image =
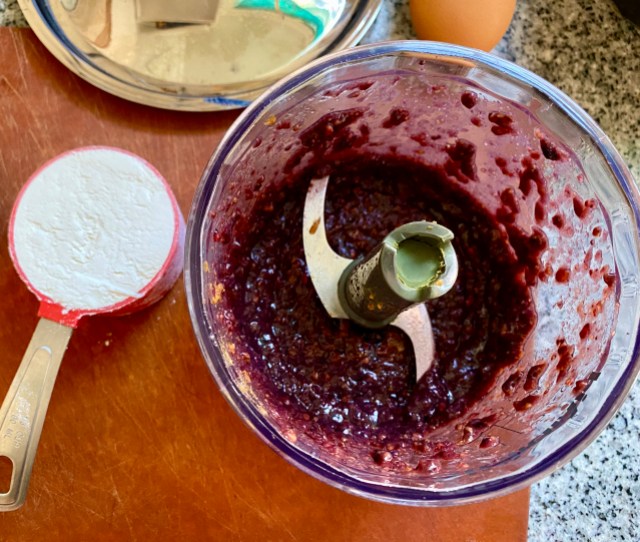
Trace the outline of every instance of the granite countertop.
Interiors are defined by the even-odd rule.
[[[609,136],[636,178],[640,180],[640,29],[621,16],[612,0],[518,0],[518,7],[508,32],[493,52],[538,74],[564,91],[589,113]],[[529,534],[529,542],[572,542],[586,540],[594,542],[640,541],[640,443],[640,386],[636,385],[620,411],[596,441],[570,463],[532,488]],[[407,0],[384,0],[381,12],[365,38],[365,42],[413,38]],[[0,0],[0,26],[27,26],[15,0]]]

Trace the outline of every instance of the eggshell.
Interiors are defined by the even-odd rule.
[[[506,31],[515,12],[516,0],[410,0],[410,13],[414,29],[418,38],[426,40],[439,41],[466,46],[487,51],[491,50],[500,40]]]

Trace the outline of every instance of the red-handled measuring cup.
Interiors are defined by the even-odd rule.
[[[24,502],[34,459],[46,412],[60,364],[73,330],[83,317],[98,314],[125,314],[149,306],[169,291],[182,270],[185,222],[169,186],[155,168],[141,158],[126,151],[108,147],[86,147],[67,152],[48,162],[32,175],[19,194],[12,211],[9,227],[9,247],[12,260],[20,277],[40,301],[38,324],[0,410],[0,454],[12,462],[10,487],[6,493],[0,493],[0,512],[18,509]]]

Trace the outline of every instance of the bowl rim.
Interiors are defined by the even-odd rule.
[[[271,86],[239,116],[226,133],[206,166],[195,193],[187,225],[184,283],[192,324],[205,361],[225,398],[240,417],[260,438],[285,459],[312,476],[349,493],[383,502],[408,505],[441,506],[474,502],[507,494],[526,487],[557,470],[583,451],[602,431],[621,406],[640,372],[640,336],[637,331],[638,309],[635,314],[636,334],[628,354],[629,361],[592,421],[548,456],[531,467],[527,467],[498,479],[470,484],[453,490],[439,490],[381,485],[356,479],[307,454],[291,444],[263,419],[253,407],[247,403],[228,375],[218,370],[212,359],[223,368],[224,361],[214,345],[208,340],[210,336],[203,310],[199,306],[203,291],[201,280],[201,236],[209,202],[224,158],[258,117],[276,98],[331,67],[379,56],[394,54],[421,54],[472,61],[481,67],[495,70],[532,87],[561,109],[578,126],[589,135],[604,157],[626,198],[635,220],[635,243],[640,252],[640,194],[629,170],[611,142],[594,120],[569,97],[543,78],[507,60],[478,50],[437,42],[403,40],[383,42],[361,46],[327,55],[310,63]]]

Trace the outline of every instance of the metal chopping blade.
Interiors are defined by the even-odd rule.
[[[336,318],[348,319],[349,317],[341,305],[338,294],[338,286],[341,276],[353,260],[341,256],[332,250],[327,239],[324,216],[326,193],[329,177],[312,180],[306,198],[303,213],[303,242],[306,262],[315,289],[323,305],[331,317]]]
[[[424,300],[440,296],[451,288],[456,279],[458,267],[456,255],[451,245],[453,234],[441,226],[428,222],[410,223],[393,231],[373,253],[364,259],[352,260],[341,256],[333,251],[327,239],[324,216],[326,193],[329,177],[312,180],[307,193],[303,214],[303,242],[306,261],[313,285],[323,305],[332,318],[350,319],[369,327],[381,327],[388,324],[400,328],[409,336],[414,350],[417,381],[432,367],[435,349],[431,323]],[[417,269],[423,273],[431,254],[438,254],[440,267],[427,266],[431,273],[438,273],[423,284],[410,282],[415,278],[409,271]],[[417,254],[406,249],[415,249],[403,243],[415,239],[426,241],[425,248],[429,257],[420,259],[421,255],[419,245]],[[375,320],[377,308],[392,315]],[[397,258],[401,251],[403,255],[402,260],[407,267],[403,269]]]

